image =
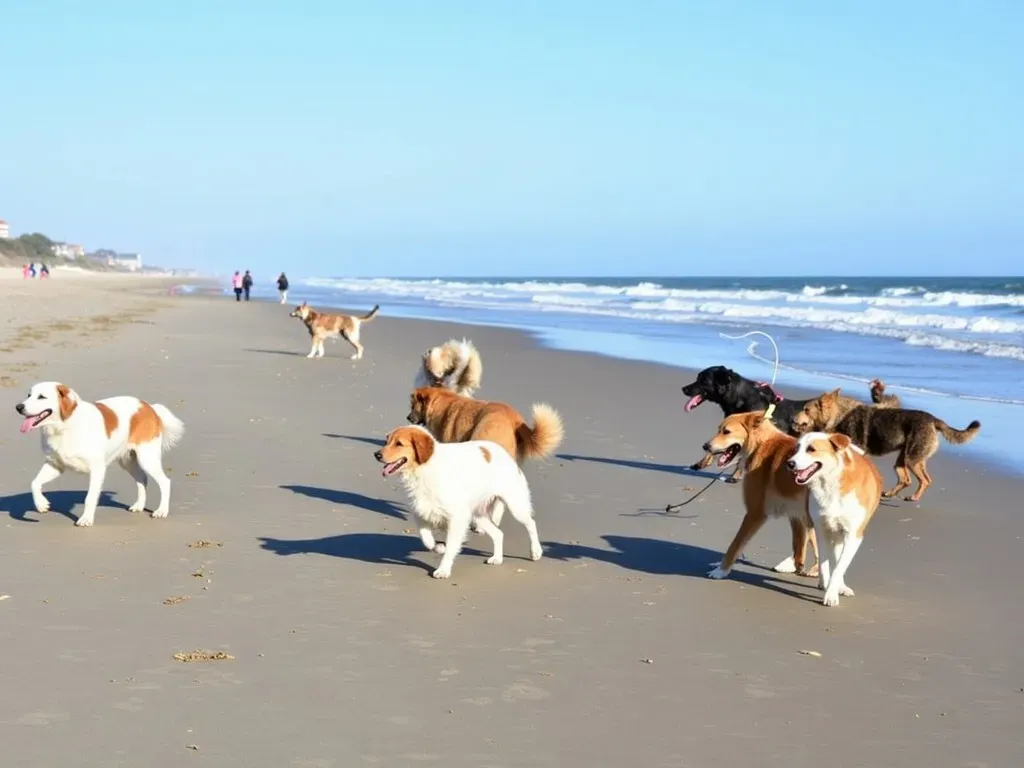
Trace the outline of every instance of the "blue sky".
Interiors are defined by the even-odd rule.
[[[18,232],[36,230],[87,246],[137,250],[160,264],[313,275],[664,274],[1020,274],[1024,206],[1024,2],[748,2],[445,1],[140,3],[0,0],[0,215]]]

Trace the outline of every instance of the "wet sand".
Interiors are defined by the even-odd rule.
[[[729,581],[712,583],[704,574],[729,543],[742,513],[739,488],[719,483],[674,515],[660,511],[708,482],[686,470],[721,417],[714,405],[682,413],[684,370],[540,348],[520,332],[381,318],[364,328],[365,358],[352,363],[344,343],[328,344],[326,358],[309,361],[306,330],[279,305],[167,296],[126,284],[89,298],[54,281],[46,301],[3,302],[0,374],[10,377],[9,408],[35,380],[62,379],[88,399],[128,393],[170,406],[187,424],[186,438],[166,458],[173,484],[170,518],[157,520],[125,510],[135,496],[131,478],[112,467],[93,529],[76,529],[87,479],[68,475],[48,487],[53,513],[33,512],[27,486],[41,462],[37,436],[20,436],[15,413],[0,438],[0,596],[0,642],[5,651],[0,727],[6,765],[17,766],[503,766],[714,766],[752,764],[802,766],[1011,766],[1024,754],[1024,656],[1018,581],[1007,568],[1024,554],[1020,479],[940,453],[930,466],[935,483],[922,504],[885,503],[846,579],[858,595],[826,610],[812,581],[769,571],[788,549],[789,527],[779,522],[762,531]],[[567,437],[555,460],[527,464],[546,558],[531,563],[523,530],[507,516],[505,565],[485,566],[486,539],[472,537],[447,583],[428,578],[439,556],[421,551],[398,481],[383,479],[371,454],[388,430],[404,422],[416,359],[430,345],[466,333],[485,359],[481,398],[504,400],[527,412],[532,401],[550,402],[565,418]],[[228,653],[233,659],[186,663],[172,657],[196,650]],[[132,318],[85,334],[74,330],[100,315]],[[55,323],[72,326],[31,340],[20,329]],[[881,460],[887,483],[893,479],[890,459]]]

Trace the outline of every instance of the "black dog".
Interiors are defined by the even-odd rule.
[[[719,405],[725,417],[738,413],[763,411],[773,402],[777,403],[771,419],[782,432],[790,432],[793,419],[810,400],[786,400],[777,395],[768,384],[751,381],[723,366],[713,366],[699,372],[694,382],[682,387],[682,391],[689,399],[685,406],[686,413],[691,411],[705,401]]]

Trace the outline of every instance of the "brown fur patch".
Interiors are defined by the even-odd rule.
[[[95,403],[103,418],[104,426],[107,437],[109,438],[117,428],[119,422],[117,416],[114,411],[104,404],[100,403]]]
[[[162,431],[162,422],[152,406],[145,402],[140,402],[140,407],[132,416],[129,423],[128,443],[133,446],[147,443],[160,438]]]
[[[65,422],[71,416],[77,406],[77,402],[70,395],[70,388],[60,383],[56,388],[61,419]]]
[[[480,446],[480,450],[486,463],[490,463],[492,458],[491,453],[485,446]]]

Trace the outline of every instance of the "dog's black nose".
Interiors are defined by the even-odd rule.
[[[15,406],[17,413],[22,414],[24,413],[25,408],[24,404],[20,403]]]
[[[711,451],[711,447],[709,442],[705,442],[702,447],[705,452],[709,452]]]
[[[379,450],[374,453],[374,456],[376,460],[381,461],[382,459],[382,451]]]
[[[792,471],[796,469],[796,465],[795,461],[791,459],[786,462],[786,465],[788,469]]]

